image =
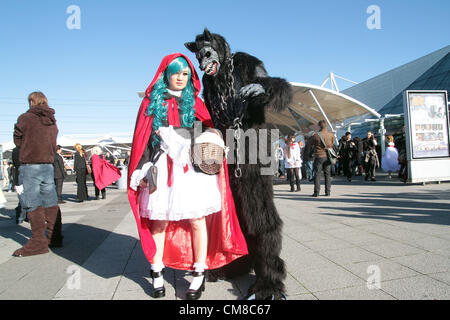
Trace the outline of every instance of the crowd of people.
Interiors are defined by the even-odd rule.
[[[95,192],[95,200],[99,200],[101,195],[101,199],[106,199],[106,188],[99,189],[95,181],[95,170],[99,171],[99,174],[106,175],[97,164],[94,170],[92,162],[99,157],[102,162],[102,166],[109,166],[109,169],[119,173],[119,170],[114,166],[115,160],[108,152],[104,155],[102,149],[98,146],[93,148],[90,153],[86,152],[79,143],[74,146],[75,150],[74,155],[74,171],[76,176],[77,190],[77,198],[76,202],[81,202],[90,200],[88,193],[87,181],[88,175],[92,179]],[[3,188],[10,192],[17,191],[17,187],[19,187],[23,184],[19,182],[19,168],[20,164],[19,157],[20,148],[16,146],[12,151],[12,162],[4,161]],[[53,166],[54,170],[54,180],[55,188],[58,200],[58,204],[66,203],[63,198],[63,184],[68,175],[66,168],[66,161],[62,154],[62,147],[57,144],[54,156]],[[20,201],[16,210],[17,215],[16,223],[20,224],[26,219],[26,215],[24,216],[20,209]]]
[[[114,157],[110,156],[109,152],[106,153],[106,157],[102,152],[102,149],[98,146],[92,148],[90,154],[83,148],[81,144],[77,144],[73,147],[75,148],[74,159],[74,169],[76,174],[77,192],[77,202],[81,202],[88,201],[89,199],[87,184],[87,177],[90,176],[93,182],[95,193],[95,200],[100,200],[100,193],[102,199],[106,199],[106,186],[114,182],[120,178],[120,170],[114,165],[115,161]],[[104,181],[106,179],[110,182],[105,185]]]
[[[343,175],[351,183],[353,176],[364,176],[365,181],[376,181],[376,169],[380,168],[388,174],[388,179],[392,179],[395,172],[401,181],[405,182],[407,178],[406,148],[404,134],[398,138],[395,144],[393,135],[386,136],[386,149],[380,159],[381,149],[372,131],[367,131],[367,136],[363,138],[352,136],[351,132],[347,132],[337,142],[333,133],[328,131],[326,122],[322,119],[318,124],[320,129],[318,132],[312,131],[304,135],[304,141],[297,142],[293,133],[285,139],[285,147],[283,148],[278,144],[276,150],[276,158],[278,162],[278,171],[276,175],[281,179],[286,178],[291,187],[290,192],[301,191],[300,184],[302,180],[314,182],[314,190],[313,197],[319,196],[320,190],[320,179],[322,171],[325,179],[325,196],[329,196],[331,192],[331,177]],[[336,162],[330,161],[327,149],[336,149],[337,157]]]

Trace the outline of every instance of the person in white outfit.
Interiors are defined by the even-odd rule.
[[[284,157],[284,153],[283,149],[278,143],[276,150],[276,155],[278,162],[278,170],[279,178],[284,179],[285,177],[285,170]]]
[[[9,181],[8,166],[8,162],[9,161],[5,160],[3,162],[2,174],[3,178],[3,188],[9,188]]]
[[[298,143],[297,143],[294,135],[289,135],[287,140],[284,155],[285,153],[285,166],[287,173],[288,178],[291,188],[291,192],[297,191],[301,191],[300,180],[301,182],[301,173],[300,169],[302,165],[301,151]],[[296,184],[297,188],[295,191],[295,185]],[[295,182],[293,181],[295,176]]]
[[[391,179],[392,177],[392,172],[398,172],[400,169],[400,165],[398,161],[399,155],[397,148],[396,148],[394,143],[394,139],[392,135],[386,137],[386,141],[388,142],[388,147],[387,147],[385,152],[382,157],[382,168],[384,172],[388,172],[388,178]]]
[[[0,209],[5,207],[5,205],[7,201],[5,197],[4,196],[2,189],[0,189]]]

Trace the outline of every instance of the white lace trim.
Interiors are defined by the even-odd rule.
[[[148,171],[153,164],[152,162],[148,162],[143,165],[142,169],[136,169],[133,173],[130,178],[130,188],[132,188],[136,192],[139,185],[141,180],[147,176]]]
[[[196,172],[191,165],[190,156],[190,148],[191,144],[190,139],[186,139],[176,133],[173,127],[160,128],[161,142],[161,148],[164,152],[156,163],[156,167],[158,168],[157,187],[156,191],[150,195],[148,193],[148,188],[140,188],[138,197],[140,212],[140,216],[153,220],[174,221],[187,220],[199,218],[221,211],[221,197],[218,180],[218,176],[211,176],[201,173]],[[147,174],[148,170],[153,163],[150,162],[145,164],[141,170],[136,170],[132,175],[130,179],[130,186],[136,191],[140,182]],[[173,160],[174,165],[172,169],[172,184],[168,186],[168,177],[167,156],[170,156]],[[188,172],[183,170],[187,164],[189,167]]]
[[[165,212],[157,212],[153,211],[149,216],[145,216],[141,214],[142,217],[152,219],[150,220],[167,221],[178,221],[185,220],[196,219],[210,215],[217,212],[221,211],[221,206],[217,207],[212,207],[206,208],[202,211],[180,212],[173,212],[169,213]]]
[[[186,139],[179,135],[173,128],[173,125],[168,127],[162,127],[159,129],[161,138],[161,149],[169,155],[173,159],[174,163],[182,167],[186,166],[190,161],[190,153],[191,143],[190,139]]]
[[[177,90],[177,91],[169,89],[167,89],[168,93],[169,93],[175,96],[180,97],[181,97],[182,93],[182,90]]]

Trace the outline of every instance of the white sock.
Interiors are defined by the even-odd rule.
[[[155,289],[163,287],[164,283],[164,279],[163,276],[159,276],[161,277],[154,278],[153,282],[153,286]]]
[[[164,279],[162,275],[161,276],[153,279],[153,286],[155,289],[158,288],[163,287],[164,283]],[[159,272],[163,270],[164,266],[164,264],[160,263],[156,264],[151,264],[151,270],[154,272]]]
[[[203,282],[204,276],[196,276],[198,277],[193,277],[193,280],[190,285],[189,289],[196,290],[198,290],[201,286]],[[204,272],[206,268],[207,270],[207,265],[203,263],[194,263],[194,271],[197,272]]]

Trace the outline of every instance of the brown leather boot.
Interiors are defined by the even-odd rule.
[[[48,246],[51,248],[58,247],[62,247],[63,245],[62,227],[60,206],[56,205],[56,206],[45,208],[45,219],[47,223],[47,234]]]
[[[31,228],[32,236],[28,242],[21,248],[17,250],[13,253],[13,256],[22,257],[30,256],[34,255],[43,254],[49,252],[48,246],[48,242],[45,235],[46,224],[45,219],[45,209],[41,206],[35,210],[28,213],[28,217],[30,224]]]

